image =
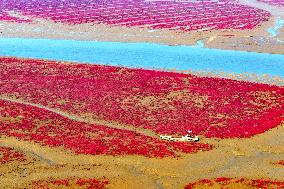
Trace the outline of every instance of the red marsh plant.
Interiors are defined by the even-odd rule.
[[[212,146],[203,143],[171,142],[164,141],[129,130],[112,128],[101,125],[89,124],[72,120],[50,111],[32,106],[0,100],[0,116],[6,119],[0,119],[0,134],[24,140],[37,142],[41,144],[53,147],[63,147],[77,153],[100,155],[140,155],[148,157],[177,157],[179,152],[190,153],[195,153],[199,151],[204,151],[212,149]],[[20,118],[16,123],[14,120],[18,120]]]
[[[271,14],[263,10],[240,4],[233,0],[203,1],[193,1],[187,0],[180,2],[173,0],[162,1],[152,0],[119,0],[97,1],[86,0],[66,1],[63,0],[51,1],[40,0],[30,1],[6,0],[0,3],[4,11],[0,11],[0,20],[19,22],[28,22],[28,20],[19,19],[22,17],[10,15],[12,13],[31,18],[38,18],[50,20],[56,22],[71,24],[80,24],[84,23],[101,24],[129,27],[145,27],[151,29],[165,29],[186,31],[207,30],[216,30],[233,29],[242,30],[251,29],[268,20]]]
[[[10,58],[0,58],[0,65],[0,95],[12,98],[20,98],[21,100],[38,104],[78,115],[87,116],[100,120],[112,121],[140,128],[145,128],[160,134],[170,134],[185,135],[190,129],[195,134],[210,137],[224,138],[249,137],[264,132],[281,124],[284,118],[284,88],[270,85],[216,78],[200,77],[186,74],[138,69],[131,69],[107,66],[82,64],[62,63],[47,61]]]
[[[103,179],[89,178],[66,178],[64,179],[52,179],[35,181],[30,184],[30,187],[34,189],[58,189],[71,188],[90,189],[104,189],[109,183],[108,179],[104,178]]]
[[[0,164],[4,164],[15,161],[24,161],[25,159],[25,155],[22,153],[16,151],[10,148],[4,147],[0,147]]]
[[[279,189],[284,188],[284,181],[275,181],[268,179],[258,179],[238,178],[229,178],[221,177],[223,178],[218,178],[211,180],[205,179],[192,183],[189,184],[185,186],[185,189],[212,188],[230,188],[255,189],[259,189],[261,188],[266,189],[271,188],[269,189],[275,188]]]

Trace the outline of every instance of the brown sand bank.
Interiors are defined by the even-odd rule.
[[[57,179],[69,177],[100,178],[104,177],[108,178],[110,182],[107,188],[183,188],[189,182],[193,182],[197,180],[205,178],[226,177],[245,177],[254,179],[263,178],[268,178],[278,180],[283,180],[284,171],[283,167],[271,163],[284,159],[284,149],[282,144],[284,143],[284,125],[267,132],[247,139],[227,139],[223,140],[215,139],[201,139],[215,145],[215,149],[211,151],[188,155],[182,154],[181,158],[175,159],[166,158],[162,159],[148,158],[137,156],[106,156],[76,155],[61,148],[52,148],[31,142],[20,141],[14,138],[1,136],[0,141],[1,146],[10,147],[26,154],[28,158],[27,162],[13,163],[1,165],[0,184],[0,188],[29,188],[27,185],[33,181],[44,180],[51,178]]]

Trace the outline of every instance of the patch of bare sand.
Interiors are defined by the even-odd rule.
[[[283,32],[284,27],[281,32],[282,33],[279,37],[275,38],[269,36],[267,30],[269,28],[274,26],[276,19],[280,17],[280,18],[284,19],[284,10],[283,8],[256,1],[257,0],[238,0],[239,3],[248,6],[264,10],[268,12],[272,15],[269,21],[262,24],[262,26],[252,30],[248,31],[242,31],[237,35],[229,36],[225,37],[215,36],[207,41],[206,47],[211,48],[227,49],[234,50],[243,50],[257,52],[269,53],[280,54],[284,54],[284,43],[283,43],[277,39],[283,40]]]
[[[284,44],[284,27],[280,29],[279,28],[279,32],[278,39],[281,41],[283,42],[281,42],[283,46]]]
[[[245,177],[254,179],[261,178],[268,178],[278,180],[283,180],[284,169],[271,163],[280,160],[284,159],[284,124],[265,133],[246,139],[207,139],[203,138],[202,140],[214,144],[216,148],[211,151],[187,155],[183,154],[181,158],[177,159],[164,158],[164,159],[147,158],[139,156],[94,156],[81,154],[77,155],[61,148],[52,148],[38,144],[33,142],[21,141],[11,137],[0,137],[0,145],[10,147],[24,152],[34,158],[44,161],[53,162],[53,164],[40,164],[37,166],[33,164],[25,166],[26,176],[23,178],[17,169],[9,173],[0,176],[1,182],[0,187],[24,187],[32,181],[51,177],[56,178],[64,178],[72,176],[83,177],[105,177],[109,178],[110,182],[109,188],[183,188],[188,182],[192,182],[203,178],[226,177]]]
[[[284,9],[281,7],[276,6],[266,3],[255,0],[238,0],[239,3],[245,5],[259,9],[260,9],[264,10],[268,12],[274,16],[276,16],[283,17],[284,19]]]
[[[174,109],[173,103],[177,101],[181,103],[186,106],[189,104],[194,104],[192,105],[196,108],[203,108],[208,102],[208,97],[209,96],[196,93],[193,93],[188,90],[179,90],[175,91],[172,91],[168,93],[163,95],[151,96],[152,95],[146,96],[140,95],[134,96],[130,96],[122,101],[122,104],[127,104],[126,109],[130,104],[134,104],[134,106],[139,107],[144,109],[148,109],[148,111],[153,111],[161,109]],[[124,107],[123,105],[122,108]]]
[[[271,17],[269,21],[265,23],[260,27],[256,29],[250,30],[239,31],[237,34],[233,34],[233,32],[227,32],[227,36],[217,35],[209,38],[207,41],[205,39],[205,47],[210,48],[214,48],[232,50],[236,50],[256,52],[266,53],[279,54],[284,54],[284,45],[275,38],[269,36],[267,29],[272,27],[276,24],[275,23],[277,17]]]
[[[38,38],[64,39],[75,40],[86,40],[124,42],[146,42],[170,45],[194,45],[199,40],[204,40],[205,44],[205,47],[214,48],[252,51],[284,54],[284,47],[276,41],[270,39],[259,44],[254,42],[256,40],[261,37],[267,38],[269,37],[266,29],[274,24],[274,16],[268,21],[263,23],[255,28],[250,30],[235,30],[231,29],[225,30],[201,31],[196,31],[186,32],[178,30],[169,30],[165,29],[155,30],[139,27],[130,27],[112,26],[101,24],[81,24],[75,25],[60,23],[54,23],[53,21],[33,18],[32,17],[33,23],[24,23],[0,22],[0,37],[15,37]]]

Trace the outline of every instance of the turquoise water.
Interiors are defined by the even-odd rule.
[[[195,45],[194,47],[201,48],[202,48],[206,45],[204,45],[204,41],[202,40],[198,40]]]
[[[170,46],[147,43],[130,43],[108,42],[81,41],[69,40],[34,39],[14,38],[0,38],[0,56],[11,56],[27,58],[33,58],[88,63],[109,65],[129,67],[153,69],[170,69],[174,68],[178,70],[203,71],[212,71],[232,73],[236,73],[240,74],[245,72],[259,75],[266,74],[273,76],[277,76],[284,77],[284,55],[269,54],[226,50],[211,49],[186,46]]]
[[[267,30],[273,38],[274,37],[275,37],[279,35],[279,31],[284,25],[284,20],[280,19],[282,18],[277,18],[276,21],[275,26],[271,28],[270,28]]]

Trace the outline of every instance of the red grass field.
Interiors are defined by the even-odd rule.
[[[55,146],[60,146],[78,153],[98,155],[102,154],[111,155],[141,155],[149,157],[164,157],[166,156],[173,157],[177,156],[175,152],[194,153],[201,150],[209,150],[212,148],[209,144],[178,142],[171,142],[163,141],[127,130],[121,129],[115,129],[103,126],[74,121],[49,111],[31,106],[24,105],[0,100],[0,114],[1,118],[0,127],[0,134],[2,135],[11,136],[29,141],[34,141],[54,147]]]
[[[252,179],[240,178],[241,179],[223,178],[217,178],[213,180],[204,179],[197,182],[188,184],[185,188],[185,189],[204,188],[241,188],[250,189],[248,188],[255,189],[261,189],[275,188],[279,189],[284,188],[284,181],[274,181],[266,179],[255,179],[257,180]]]
[[[34,60],[25,60],[10,58],[0,58],[0,64],[1,76],[0,94],[20,98],[25,101],[43,105],[79,115],[90,115],[95,119],[118,122],[122,124],[128,124],[138,128],[146,128],[160,134],[186,134],[188,130],[192,130],[194,134],[202,135],[206,137],[231,138],[238,137],[250,137],[278,126],[283,121],[284,103],[284,88],[268,85],[214,78],[203,78],[185,74],[122,68],[105,66],[78,64],[64,64],[53,62]]]
[[[30,20],[11,16],[11,12],[34,18],[42,18],[59,22],[71,24],[91,23],[123,26],[132,27],[144,27],[152,29],[176,29],[185,31],[202,30],[237,29],[252,29],[263,22],[268,20],[270,14],[262,10],[238,4],[237,1],[231,0],[207,1],[189,1],[179,2],[175,1],[139,0],[110,0],[106,1],[96,0],[85,0],[65,1],[61,0],[57,1],[49,0],[35,0],[31,1],[25,0],[10,0],[6,1],[0,0],[0,4],[3,5],[0,9],[0,20],[22,22],[30,22]]]
[[[15,161],[24,161],[25,159],[25,155],[23,153],[17,152],[10,148],[2,147],[0,147],[0,165],[3,164]]]
[[[72,188],[91,189],[105,189],[109,182],[107,179],[99,179],[99,180],[95,178],[90,179],[86,178],[67,178],[65,179],[55,179],[53,180],[51,179],[47,181],[46,180],[42,180],[34,182],[33,182],[29,185],[34,189],[43,189],[68,188]]]

